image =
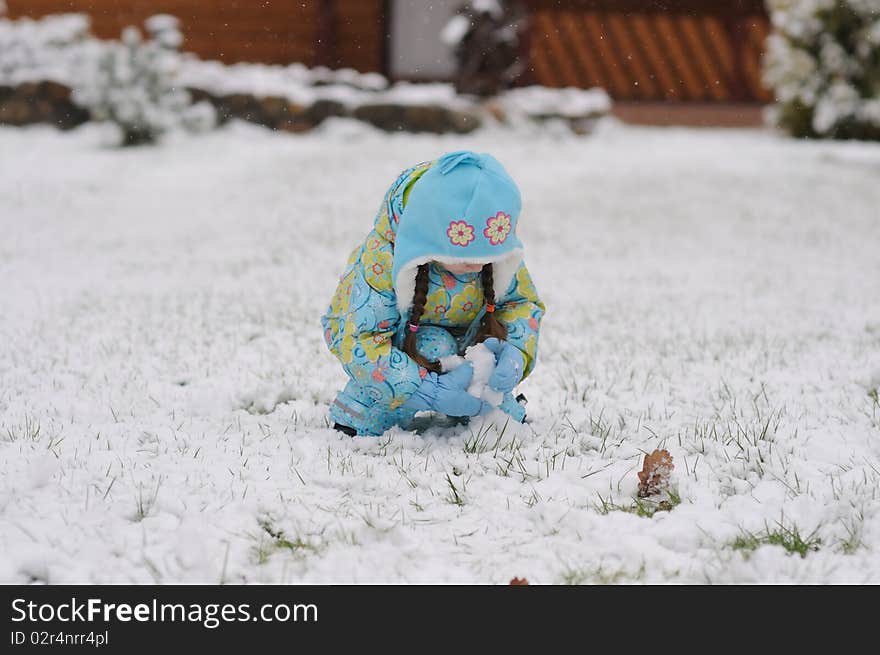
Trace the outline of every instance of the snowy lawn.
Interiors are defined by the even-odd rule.
[[[793,142],[763,132],[625,128],[609,122],[590,139],[486,131],[465,138],[384,134],[338,121],[309,136],[284,136],[238,123],[203,137],[177,137],[160,147],[121,151],[102,146],[99,131],[0,128],[0,582],[506,583],[516,575],[535,583],[880,582],[880,146]],[[464,147],[495,153],[522,186],[525,206],[520,231],[534,279],[547,305],[537,370],[524,384],[530,422],[524,429],[475,435],[466,427],[352,440],[327,428],[327,406],[345,378],[324,345],[319,324],[349,250],[367,234],[385,188],[405,166]],[[660,447],[675,458],[669,511],[637,500],[638,471],[644,454]]]

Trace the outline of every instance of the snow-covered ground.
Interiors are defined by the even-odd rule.
[[[46,128],[0,130],[0,582],[71,582],[506,583],[515,576],[537,583],[644,582],[880,582],[880,247],[880,146],[786,141],[765,132],[627,128],[608,122],[589,139],[485,130],[467,137],[388,135],[336,120],[305,136],[279,135],[240,123],[201,137],[176,137],[159,148],[112,150],[93,125],[65,134]],[[352,440],[327,428],[327,407],[345,376],[323,344],[319,322],[349,250],[366,234],[387,184],[407,165],[462,147],[495,153],[520,183],[525,199],[520,231],[530,269],[548,307],[537,370],[523,385],[531,423],[522,430],[473,436],[466,427]],[[640,460],[658,446],[674,456],[673,508],[647,517],[634,512]]]

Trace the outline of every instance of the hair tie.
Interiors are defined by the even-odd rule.
[[[489,313],[493,313],[495,310],[495,305],[490,303],[486,305],[486,311]]]
[[[409,331],[414,333],[418,331],[419,327],[419,326],[415,324],[410,323],[408,324],[409,328]]]

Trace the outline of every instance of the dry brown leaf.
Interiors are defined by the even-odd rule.
[[[642,470],[638,474],[640,482],[638,492],[638,497],[643,498],[661,493],[668,487],[670,476],[674,468],[672,457],[667,450],[656,450],[645,457]]]
[[[529,583],[527,579],[523,578],[514,577],[509,583],[509,585],[528,585]]]

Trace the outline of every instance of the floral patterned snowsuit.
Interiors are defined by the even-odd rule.
[[[436,162],[426,162],[405,170],[388,190],[376,217],[374,227],[364,242],[352,252],[329,307],[321,320],[327,346],[341,362],[350,380],[331,405],[330,414],[333,421],[354,428],[359,435],[378,435],[394,425],[408,426],[415,414],[402,406],[420,385],[427,372],[402,351],[408,312],[402,316],[398,306],[391,274],[397,229],[410,187]],[[453,334],[460,355],[473,342],[485,309],[480,273],[454,275],[432,262],[429,266],[429,286],[421,326],[440,326]],[[508,341],[524,354],[525,367],[523,378],[531,372],[536,361],[540,323],[545,309],[523,262],[506,291],[496,303],[496,317],[508,329]],[[451,354],[434,341],[419,344],[419,351],[430,358]]]

